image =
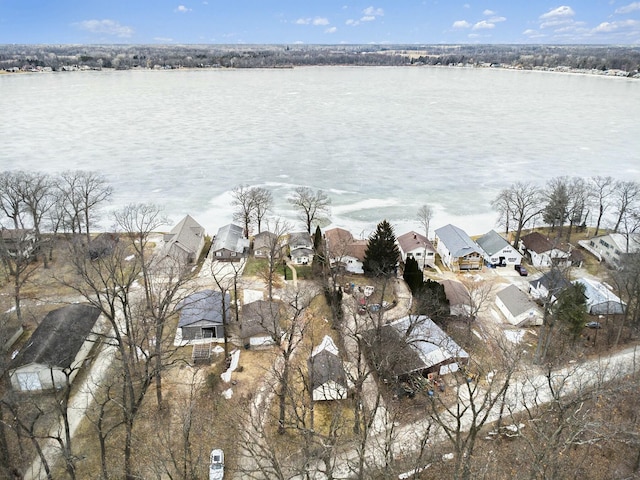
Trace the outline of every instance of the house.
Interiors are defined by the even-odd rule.
[[[223,339],[225,324],[229,322],[231,314],[231,301],[229,293],[225,293],[223,298],[222,292],[211,290],[203,290],[189,295],[178,303],[177,308],[180,312],[177,340],[182,344],[205,339]]]
[[[410,231],[398,237],[397,240],[402,261],[406,262],[407,258],[414,258],[417,262],[420,269],[424,269],[427,266],[434,266],[436,251],[432,243],[424,236],[414,231]]]
[[[368,241],[363,239],[354,239],[350,232],[344,229],[338,228],[333,228],[325,231],[325,241],[331,267],[340,268],[349,273],[360,274],[364,274],[363,264],[368,243]]]
[[[312,263],[314,254],[313,249],[313,243],[310,234],[306,232],[295,232],[289,234],[288,243],[292,262],[296,265],[307,265]]]
[[[224,226],[219,229],[212,244],[211,251],[211,258],[218,261],[238,261],[245,257],[249,250],[250,243],[249,239],[244,236],[244,231],[243,227],[232,223]]]
[[[362,335],[366,349],[378,371],[382,373],[384,379],[405,380],[414,375],[420,375],[428,378],[457,371],[460,365],[468,364],[469,355],[451,338],[446,334],[429,318],[425,316],[408,316],[385,325],[380,329],[369,330]]]
[[[522,254],[511,245],[500,235],[494,229],[487,233],[476,240],[476,243],[480,246],[484,253],[485,262],[497,266],[509,266],[520,265],[522,260]]]
[[[15,258],[20,254],[20,258],[28,258],[35,252],[37,240],[33,229],[7,229],[0,226],[0,258],[4,255]]]
[[[186,215],[169,233],[164,235],[164,255],[183,264],[188,264],[197,262],[202,252],[205,242],[205,229],[194,219],[190,215]]]
[[[282,317],[281,305],[277,302],[262,300],[258,300],[245,304],[242,308],[242,314],[240,318],[240,325],[239,336],[245,348],[273,345],[275,341],[281,334],[280,322]]]
[[[560,292],[570,286],[570,282],[566,278],[558,269],[553,269],[544,274],[540,277],[529,282],[529,293],[534,299],[543,301],[550,300],[551,303],[555,302]]]
[[[471,313],[471,302],[470,295],[466,287],[460,282],[453,280],[442,280],[442,284],[444,288],[446,297],[449,302],[450,315],[457,316],[468,317]]]
[[[435,230],[436,249],[441,258],[442,262],[446,267],[455,272],[462,270],[477,270],[482,269],[483,263],[483,250],[461,229],[450,224]]]
[[[580,284],[584,286],[585,290],[586,303],[588,313],[594,315],[619,314],[624,314],[627,305],[617,296],[603,283],[585,278],[581,278],[572,282],[575,284]]]
[[[12,389],[19,391],[37,391],[61,388],[66,385],[74,379],[96,342],[98,335],[98,320],[100,316],[100,310],[93,306],[82,304],[72,304],[49,312],[33,333],[28,341],[9,366],[9,373]]]
[[[578,242],[579,244],[597,257],[600,261],[604,261],[613,267],[618,269],[622,268],[627,254],[636,253],[640,251],[640,235],[631,235],[628,239],[625,235],[617,233],[611,233]]]
[[[312,353],[307,362],[309,376],[313,399],[314,401],[339,400],[347,398],[349,391],[352,386],[346,374],[343,362],[339,355],[339,351],[330,336],[326,335],[320,344],[313,349]]]
[[[511,285],[497,293],[495,302],[498,308],[510,324],[517,326],[523,326],[542,325],[543,319],[542,311],[535,302],[534,302],[523,292],[516,285]]]
[[[551,267],[552,265],[567,266],[571,265],[570,253],[562,247],[561,243],[557,240],[553,241],[547,237],[538,232],[533,232],[522,237],[520,244],[520,252],[529,258],[531,263],[535,267]]]
[[[280,250],[281,245],[275,245],[278,240],[278,236],[274,233],[268,231],[264,231],[255,235],[253,239],[253,255],[257,258],[270,258],[273,252],[274,254],[276,249]]]

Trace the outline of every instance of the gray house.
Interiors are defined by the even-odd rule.
[[[483,263],[483,250],[461,229],[450,224],[435,230],[436,249],[441,258],[443,264],[451,270],[455,272],[462,270],[477,270],[482,269]]]
[[[522,254],[512,246],[500,235],[493,229],[481,237],[477,239],[476,243],[481,247],[485,254],[484,257],[487,263],[498,266],[509,266],[520,265],[522,260]]]
[[[224,261],[238,261],[247,256],[249,249],[250,243],[249,239],[244,236],[244,228],[235,224],[229,224],[220,228],[216,235],[211,248],[211,256],[213,260]]]
[[[231,319],[231,313],[230,306],[231,302],[229,293],[225,293],[224,298],[221,292],[210,290],[204,290],[191,294],[180,302],[177,307],[180,311],[180,316],[178,327],[181,334],[181,341],[187,343],[195,340],[208,339],[219,339],[224,338],[224,325]]]
[[[293,263],[297,265],[304,265],[311,264],[313,260],[313,243],[310,234],[306,232],[295,232],[289,234],[289,238],[288,242],[290,251],[290,256]]]
[[[280,321],[282,317],[281,304],[272,301],[259,300],[246,304],[242,308],[242,313],[240,323],[240,338],[246,348],[273,345],[281,333]]]
[[[253,241],[253,255],[258,258],[269,258],[272,253],[278,253],[282,245],[275,245],[273,244],[279,240],[276,234],[268,231],[262,231],[254,236]]]
[[[205,229],[196,221],[190,215],[186,215],[169,233],[164,235],[164,243],[165,241],[164,252],[165,256],[181,263],[195,263],[199,258],[205,243]]]
[[[330,336],[325,336],[320,344],[313,349],[312,353],[307,362],[313,399],[315,401],[334,400],[338,400],[347,398],[348,392],[353,387],[346,374],[343,362],[339,355],[339,351]]]
[[[523,292],[516,285],[510,285],[496,294],[496,305],[509,323],[515,326],[525,326],[542,325],[543,321],[543,315],[541,310],[535,302],[534,302]]]
[[[101,311],[91,305],[73,304],[49,312],[31,336],[29,340],[10,365],[9,374],[12,388],[19,391],[36,391],[60,388],[66,385],[66,378],[73,380],[95,344],[98,334],[96,325]]]

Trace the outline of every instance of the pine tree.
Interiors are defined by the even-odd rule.
[[[403,277],[405,281],[409,287],[413,295],[415,295],[419,292],[423,285],[423,274],[420,270],[419,266],[416,260],[412,257],[408,257],[405,263]]]
[[[390,277],[396,273],[399,253],[393,228],[388,221],[384,220],[378,224],[375,232],[370,236],[365,255],[365,259],[363,263],[363,267],[365,275],[370,276],[381,276]]]

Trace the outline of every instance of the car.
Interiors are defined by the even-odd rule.
[[[220,449],[213,449],[211,452],[210,457],[209,476],[209,480],[222,480],[224,476],[224,452]]]
[[[597,329],[601,329],[602,327],[601,323],[596,321],[592,321],[587,323],[584,325],[588,328]]]
[[[520,276],[528,276],[528,272],[526,268],[524,266],[520,265],[514,265],[514,269],[518,272]]]

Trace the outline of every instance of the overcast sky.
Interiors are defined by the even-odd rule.
[[[429,0],[383,0],[372,3],[355,0],[190,0],[0,0],[0,44],[17,43],[102,43],[161,44],[240,43],[255,44],[276,43],[280,44],[449,43],[541,43],[640,44],[640,1],[600,0],[575,0],[571,3],[560,4],[542,0],[493,0],[475,1]]]

